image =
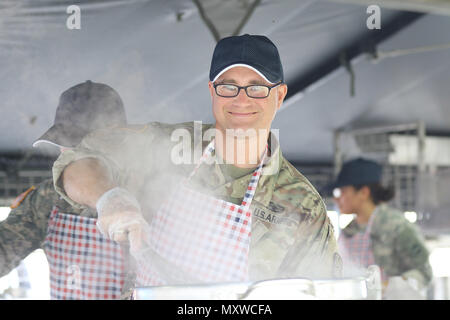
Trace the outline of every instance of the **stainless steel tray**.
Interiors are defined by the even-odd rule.
[[[315,299],[324,300],[342,300],[381,299],[381,281],[379,268],[375,266],[370,266],[367,270],[367,275],[364,277],[333,279],[317,280],[312,280],[304,278],[275,279],[253,282],[209,284],[193,285],[183,285],[148,287],[140,287],[135,289],[135,298],[139,300],[250,300],[258,299],[277,300],[311,300]]]

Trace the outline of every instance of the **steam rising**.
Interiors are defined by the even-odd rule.
[[[113,172],[113,176],[127,176],[125,180],[119,179],[119,186],[126,188],[139,200],[144,218],[151,224],[162,204],[195,168],[197,158],[202,149],[209,143],[208,139],[199,141],[194,139],[194,145],[186,144],[181,135],[172,135],[176,127],[158,123],[151,123],[147,126],[131,126],[127,129],[103,129],[87,137],[80,146],[82,150],[86,147],[92,150],[106,153],[110,156],[105,161]],[[323,255],[329,254],[321,250],[322,242],[311,239],[303,239],[308,245],[297,240],[296,232],[308,234],[308,229],[324,222],[319,220],[301,224],[300,230],[296,227],[300,221],[292,221],[292,227],[273,224],[269,226],[258,220],[253,212],[251,240],[253,243],[249,258],[250,280],[255,281],[268,279],[276,277],[289,278],[301,274],[309,278],[322,278],[326,270],[331,270],[333,266],[324,264]],[[163,262],[165,258],[153,247],[147,248],[143,251],[135,254],[135,258],[154,271],[165,274],[170,282],[165,284],[200,283],[201,279],[192,278],[184,271],[172,274],[173,267],[169,267]],[[177,146],[186,147],[192,162],[175,165],[172,158]],[[208,190],[208,185],[201,180],[187,185],[197,191],[214,196],[215,190]],[[279,249],[280,241],[286,241],[291,248],[287,253]],[[279,235],[284,240],[274,241],[277,237],[267,239],[264,235],[269,228],[272,235]],[[202,125],[200,134],[193,132],[194,136],[198,135],[202,138],[210,127]],[[203,164],[200,168],[214,172],[215,165]],[[307,257],[299,264],[298,255]],[[195,149],[201,146],[200,151],[195,154]],[[198,224],[193,215],[192,220],[194,224]],[[298,213],[294,213],[291,217],[297,217]],[[289,238],[283,237],[287,231]],[[198,246],[208,246],[207,242]],[[183,125],[177,127],[183,129]],[[189,208],[194,212],[195,208]]]

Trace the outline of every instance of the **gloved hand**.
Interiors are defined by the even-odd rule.
[[[178,267],[161,256],[152,248],[149,241],[150,227],[142,215],[140,205],[134,196],[128,191],[122,188],[117,187],[105,192],[97,201],[96,206],[98,215],[97,226],[101,233],[108,238],[119,243],[129,243],[129,247],[130,253],[138,264],[146,266],[169,284],[175,285],[176,284],[199,283],[202,281],[192,277],[186,273],[181,272]]]
[[[141,250],[145,245],[145,239],[149,232],[149,228],[148,224],[142,215],[140,205],[134,196],[128,191],[122,188],[116,187],[104,193],[97,202],[96,206],[98,215],[97,226],[101,233],[108,238],[119,243],[124,243],[129,242],[130,249],[130,253],[137,252]]]
[[[394,277],[389,277],[388,284],[384,292],[384,300],[424,300],[425,298],[419,291],[412,282],[400,276],[396,276]]]

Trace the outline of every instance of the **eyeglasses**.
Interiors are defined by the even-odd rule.
[[[248,97],[258,99],[268,98],[271,89],[278,86],[283,82],[280,82],[272,86],[262,85],[257,85],[239,86],[232,84],[213,84],[216,94],[221,97],[230,98],[238,96],[241,89],[244,89]]]

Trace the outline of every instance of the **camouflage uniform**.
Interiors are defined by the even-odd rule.
[[[410,277],[414,278],[424,285],[430,282],[432,278],[432,271],[428,260],[429,252],[425,245],[424,240],[415,225],[406,220],[401,212],[390,207],[385,204],[381,204],[376,209],[375,215],[370,235],[372,250],[376,264],[380,266],[387,277],[400,276]],[[357,233],[364,230],[366,226],[359,226],[354,219],[347,227],[342,230],[342,236],[351,237]]]
[[[25,197],[19,206],[11,211],[6,220],[0,223],[0,276],[4,276],[17,266],[24,258],[37,249],[42,248],[46,235],[49,217],[53,206],[58,202],[67,203],[62,201],[52,186],[51,179],[41,183]]]
[[[28,193],[18,207],[12,209],[6,220],[0,223],[0,277],[5,275],[13,269],[27,256],[35,250],[40,248],[45,250],[44,246],[49,222],[50,214],[54,206],[57,206],[61,212],[93,218],[96,218],[96,212],[87,208],[77,208],[73,207],[59,196],[55,190],[51,178],[40,183],[35,189]],[[129,296],[132,286],[134,280],[126,280],[125,285],[122,289],[123,296]],[[127,278],[134,277],[129,271]]]
[[[251,207],[253,214],[249,260],[250,279],[255,280],[279,277],[293,277],[326,278],[340,275],[342,265],[337,249],[333,228],[327,215],[325,206],[323,201],[309,181],[302,175],[282,156],[280,148],[272,149],[270,161],[265,164]],[[147,220],[151,221],[152,213],[157,211],[161,202],[175,184],[178,183],[194,169],[195,163],[174,165],[171,156],[179,142],[171,141],[171,134],[177,129],[189,134],[191,145],[195,151],[194,140],[195,124],[191,122],[172,125],[154,122],[147,125],[115,129],[103,129],[87,135],[77,149],[64,152],[53,165],[53,174],[56,191],[74,206],[82,207],[68,198],[61,185],[60,177],[64,168],[72,161],[88,157],[97,158],[106,165],[118,185],[131,191],[140,202],[143,214]],[[240,203],[251,178],[251,171],[240,177],[224,175],[226,165],[215,164],[211,165],[202,165],[191,181],[191,186],[229,202]],[[198,155],[192,152],[190,160],[199,155],[209,141],[203,141]],[[209,129],[214,125],[201,125],[202,133]],[[265,170],[274,170],[275,174],[264,175]]]

